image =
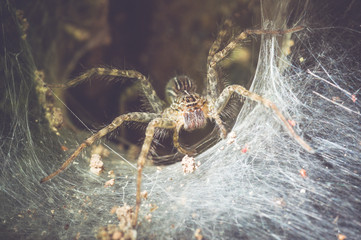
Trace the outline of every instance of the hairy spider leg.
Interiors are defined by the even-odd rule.
[[[91,145],[97,140],[101,138],[107,134],[113,131],[121,125],[124,121],[147,122],[151,121],[151,120],[156,118],[159,117],[159,114],[154,113],[136,112],[132,112],[134,113],[129,113],[122,115],[121,115],[113,120],[109,125],[100,130],[96,133],[90,137],[85,140],[74,152],[63,164],[58,170],[52,173],[46,177],[40,180],[40,184],[41,183],[45,182],[51,179],[60,173],[65,169],[66,169],[69,164],[80,154],[83,149]]]
[[[219,32],[216,39],[213,43],[209,50],[208,56],[207,58],[207,62],[209,63],[211,59],[214,55],[219,49],[224,37],[225,37],[228,32],[229,28],[233,27],[232,26],[232,21],[229,19],[228,19],[224,21],[222,28]]]
[[[136,227],[137,223],[138,216],[140,208],[141,200],[141,190],[142,170],[143,168],[149,151],[152,143],[155,131],[155,128],[160,128],[169,129],[176,128],[176,123],[173,121],[159,117],[154,119],[148,124],[148,125],[146,129],[145,137],[137,163],[137,169],[138,173],[137,178],[136,203],[135,213],[134,218],[132,223],[133,227]]]
[[[227,135],[227,131],[223,123],[223,122],[220,117],[220,114],[216,114],[213,116],[212,117],[215,121],[221,132],[220,136],[221,136],[222,139],[225,139]]]
[[[165,107],[165,103],[159,98],[151,84],[147,78],[142,74],[137,71],[133,70],[128,70],[110,69],[98,67],[99,68],[94,68],[90,69],[74,79],[65,84],[66,87],[70,87],[76,85],[89,79],[95,75],[104,76],[124,77],[127,78],[134,78],[139,80],[146,97],[151,105],[153,109],[156,113],[161,113]]]
[[[218,91],[217,84],[218,80],[218,76],[216,72],[213,68],[210,68],[210,63],[216,53],[219,49],[224,38],[228,32],[229,28],[233,25],[230,19],[226,19],[224,23],[221,30],[219,32],[216,39],[213,43],[209,50],[208,56],[207,59],[207,67],[208,65],[207,74],[207,95],[215,99],[217,96]]]
[[[220,95],[215,104],[216,114],[219,115],[224,108],[229,99],[234,92],[242,96],[254,101],[258,102],[262,104],[266,107],[272,109],[277,116],[283,123],[283,125],[291,136],[306,150],[311,153],[314,153],[314,149],[299,136],[293,129],[284,116],[275,104],[268,100],[254,93],[249,91],[243,87],[239,85],[232,85],[225,88]]]
[[[173,143],[174,147],[176,147],[179,152],[185,155],[192,155],[196,154],[196,151],[194,150],[189,150],[185,149],[180,145],[179,140],[179,132],[181,128],[184,125],[180,125],[174,129],[173,136]]]
[[[300,31],[304,29],[304,26],[298,26],[291,28],[287,29],[283,29],[269,30],[258,29],[252,30],[253,29],[248,29],[244,31],[246,34],[253,35],[251,34],[258,35],[263,35],[267,34],[274,35],[282,35],[286,34],[293,33]]]

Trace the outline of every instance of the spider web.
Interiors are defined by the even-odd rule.
[[[148,198],[142,202],[139,219],[141,223],[137,229],[139,239],[192,239],[199,228],[201,236],[208,239],[332,239],[345,237],[356,240],[361,234],[360,170],[361,140],[360,90],[361,86],[361,50],[358,12],[361,8],[359,4],[350,0],[349,4],[327,1],[314,5],[300,1],[274,1],[278,3],[261,7],[265,28],[284,28],[286,18],[294,25],[305,24],[309,28],[292,36],[294,45],[288,58],[281,56],[281,47],[289,41],[272,36],[263,36],[258,65],[251,90],[273,101],[285,114],[287,118],[295,122],[295,130],[316,149],[316,154],[308,154],[284,131],[281,124],[273,114],[261,105],[246,101],[233,130],[226,140],[220,142],[195,158],[201,163],[195,173],[184,175],[180,162],[159,169],[151,166],[145,167],[142,190],[147,190]],[[111,155],[114,159],[105,166],[117,173],[114,186],[105,188],[104,183],[109,179],[106,173],[99,177],[89,173],[85,158],[79,157],[71,167],[51,181],[40,185],[39,180],[58,167],[67,155],[58,149],[64,142],[75,148],[89,134],[75,138],[70,131],[58,136],[48,130],[47,123],[40,118],[42,112],[38,102],[33,79],[37,67],[34,63],[30,46],[21,37],[21,31],[9,32],[8,28],[20,27],[13,8],[8,2],[1,2],[1,52],[0,110],[1,208],[1,236],[7,239],[68,239],[75,238],[90,239],[95,237],[99,228],[118,222],[114,214],[110,214],[111,207],[135,203],[135,181],[136,171],[133,163],[128,164],[115,150]],[[145,219],[151,213],[151,222]]]

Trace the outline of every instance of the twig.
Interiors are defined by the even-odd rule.
[[[307,68],[307,72],[313,76],[331,85],[332,86],[333,86],[344,92],[348,95],[352,97],[352,94],[338,86],[330,82],[325,79],[320,77],[321,76],[318,76],[312,72],[308,69]]]
[[[313,92],[313,93],[330,102],[333,103],[338,106],[343,108],[348,111],[356,114],[361,116],[360,112],[357,112],[350,109],[330,99],[329,99],[326,97],[314,91]]]

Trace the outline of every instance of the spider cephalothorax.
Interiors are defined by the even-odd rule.
[[[189,77],[185,76],[179,76],[170,80],[166,87],[166,93],[168,105],[162,100],[158,96],[147,78],[142,74],[133,70],[124,70],[101,68],[94,68],[89,70],[75,79],[67,83],[66,86],[70,87],[88,79],[94,76],[110,76],[116,78],[123,77],[137,79],[154,112],[135,112],[123,114],[114,119],[110,124],[91,136],[85,140],[63,164],[59,169],[41,180],[41,183],[51,179],[62,171],[79,155],[82,150],[107,134],[115,130],[125,122],[130,121],[148,123],[145,133],[145,137],[137,163],[138,167],[137,178],[136,203],[135,214],[132,224],[135,228],[141,202],[141,188],[142,170],[148,156],[154,136],[156,128],[167,129],[173,130],[173,143],[175,148],[180,152],[184,154],[189,154],[188,150],[183,149],[179,143],[179,132],[183,126],[185,130],[190,131],[204,127],[209,119],[215,121],[216,125],[220,130],[220,136],[225,139],[227,132],[220,117],[232,94],[234,93],[262,104],[267,108],[271,109],[280,120],[285,128],[294,139],[305,149],[310,152],[314,151],[293,129],[276,105],[270,101],[250,91],[239,85],[232,85],[228,86],[218,95],[219,82],[216,65],[229,54],[236,46],[241,44],[249,35],[271,34],[275,35],[295,32],[304,28],[297,27],[286,30],[247,30],[241,33],[230,42],[224,48],[220,50],[221,43],[223,38],[226,34],[226,30],[222,30],[213,44],[210,49],[207,60],[207,92],[206,96],[202,96],[195,92],[195,85]],[[227,20],[225,25],[230,25]]]

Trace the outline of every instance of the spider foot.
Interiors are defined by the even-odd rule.
[[[181,153],[185,155],[192,156],[196,155],[197,153],[198,152],[194,149],[186,149],[179,147],[178,146],[178,151]]]
[[[188,156],[193,156],[197,154],[197,152],[194,148],[193,150],[188,150],[187,153]]]

